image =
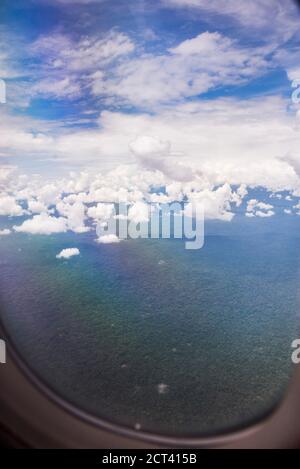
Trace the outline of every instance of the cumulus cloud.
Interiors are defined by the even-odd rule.
[[[163,141],[156,137],[141,135],[129,144],[129,150],[133,153],[144,168],[152,169],[160,171],[172,179],[182,181],[189,181],[193,179],[195,175],[192,169],[178,161],[173,157],[170,151],[171,149],[171,144],[167,141]]]
[[[203,209],[205,219],[218,219],[224,221],[231,221],[234,216],[234,214],[230,211],[231,207],[230,203],[235,202],[235,198],[236,194],[234,194],[231,188],[228,184],[225,184],[215,190],[204,190],[195,192],[193,191],[187,194],[189,202],[185,208],[185,215],[190,216],[195,216],[194,212],[197,206],[202,207]]]
[[[104,111],[100,118],[101,130],[81,133],[74,136],[63,135],[56,143],[55,147],[66,160],[71,157],[77,161],[89,155],[95,160],[100,157],[120,161],[120,154],[125,163],[130,161],[130,150],[126,154],[126,149],[133,150],[140,163],[149,169],[157,169],[169,175],[170,179],[187,180],[193,178],[193,170],[201,171],[210,181],[219,184],[226,182],[233,184],[260,185],[274,190],[287,189],[298,186],[300,180],[289,160],[284,157],[289,149],[291,154],[297,154],[300,142],[299,133],[295,125],[293,115],[287,113],[285,100],[276,97],[270,97],[244,101],[232,99],[223,99],[187,104],[163,111],[156,115],[133,115]],[[137,151],[133,144],[136,135],[145,136],[145,132],[160,142],[172,142],[172,153],[160,157],[155,157],[155,152],[147,155],[146,151]],[[281,159],[276,157],[282,155]]]
[[[23,128],[21,122],[11,121],[5,117],[0,127],[0,150],[12,157],[21,153],[25,158],[37,157],[58,161],[65,165],[91,166],[104,170],[137,160],[144,169],[157,170],[167,175],[171,181],[188,181],[201,174],[212,183],[219,184],[226,183],[240,185],[262,186],[274,191],[283,190],[297,190],[299,183],[300,156],[298,151],[300,143],[299,130],[294,114],[287,111],[289,100],[273,96],[244,100],[231,98],[199,101],[164,109],[154,114],[129,114],[122,112],[103,111],[99,119],[97,128],[87,130],[58,132],[55,138],[44,131],[40,132],[39,123],[30,122],[31,130]],[[39,200],[47,205],[57,201],[56,188],[50,183],[40,189]],[[99,189],[98,202],[111,202],[110,194],[101,194]],[[85,190],[89,183],[87,175],[81,177],[81,190]],[[76,188],[69,188],[70,182],[66,181],[66,187],[71,191]],[[72,184],[77,184],[77,178],[73,178]],[[156,155],[163,151],[160,157]]]
[[[37,200],[38,194],[43,192],[46,197],[51,195],[50,200],[57,200],[51,207],[26,221],[21,226],[15,227],[16,231],[35,233],[63,232],[69,230],[80,233],[95,229],[94,225],[108,221],[112,217],[116,219],[115,212],[115,203],[121,203],[128,207],[128,214],[125,218],[136,223],[146,223],[149,219],[150,204],[165,203],[176,201],[183,201],[187,203],[186,212],[192,214],[196,206],[203,206],[206,219],[216,219],[229,222],[234,216],[234,207],[239,207],[244,199],[248,194],[248,189],[245,183],[239,185],[226,183],[219,184],[214,177],[209,178],[194,171],[194,178],[189,181],[174,181],[158,170],[151,170],[131,165],[119,167],[105,174],[97,173],[84,178],[84,185],[85,191],[81,191],[82,184],[76,182],[82,180],[82,173],[77,176],[74,172],[67,180],[63,178],[49,184],[40,179],[31,181],[20,176],[15,179],[20,181],[20,190],[15,190],[15,199],[21,198],[30,209],[29,213],[35,210],[47,207]],[[247,207],[246,216],[270,216],[274,214],[273,206],[254,199],[249,199]],[[91,224],[85,225],[88,218],[92,220]],[[11,181],[11,191],[15,183]],[[71,192],[65,191],[68,186]]]
[[[14,200],[22,196],[24,202],[31,210],[26,214],[47,207],[35,198],[47,187],[44,196],[51,195],[50,200],[57,200],[51,207],[26,220],[20,226],[14,226],[14,231],[35,234],[47,234],[64,232],[71,230],[77,233],[81,233],[91,230],[95,233],[95,225],[105,226],[106,221],[114,219],[125,219],[136,224],[148,223],[151,208],[151,204],[165,203],[177,201],[185,201],[185,214],[189,216],[196,216],[198,208],[203,208],[205,219],[211,219],[229,222],[235,215],[235,207],[239,207],[248,194],[247,184],[233,185],[227,183],[217,184],[214,179],[210,180],[195,173],[194,179],[190,181],[175,181],[158,171],[138,168],[132,165],[119,167],[105,174],[98,173],[85,178],[88,184],[84,183],[85,191],[81,192],[82,184],[76,184],[77,177],[75,173],[67,179],[61,179],[50,184],[43,181],[29,181],[20,176],[16,179],[20,181],[20,191],[16,190]],[[249,217],[269,217],[275,214],[273,205],[252,198],[247,201],[247,207],[245,215]],[[111,243],[120,241],[118,237],[103,233],[96,242],[103,243]],[[128,213],[120,217],[115,215],[115,203],[121,203],[127,205]],[[88,218],[94,220],[88,226],[84,225]],[[65,191],[67,186],[72,189],[70,193]],[[82,174],[78,174],[78,181],[82,179]],[[24,190],[23,183],[27,184],[27,190]],[[10,182],[13,189],[14,182]]]
[[[73,204],[69,204],[62,200],[56,204],[56,210],[67,219],[67,225],[69,229],[77,233],[84,233],[89,231],[89,227],[85,225],[85,221],[86,215],[85,216],[86,208],[82,202],[78,201]]]
[[[67,231],[67,222],[66,218],[60,217],[54,217],[47,214],[39,214],[41,215],[36,215],[32,218],[24,221],[21,225],[12,227],[17,232],[36,234],[49,235],[55,233],[62,233]]]
[[[67,249],[63,249],[60,253],[56,255],[56,258],[59,259],[63,258],[64,259],[68,259],[71,257],[76,256],[80,254],[80,252],[78,248],[65,248]]]
[[[237,95],[235,86],[243,85],[283,64],[291,81],[299,71],[295,60],[296,46],[290,52],[280,46],[296,32],[294,8],[280,5],[278,0],[267,1],[257,0],[245,5],[235,0],[161,0],[155,7],[167,6],[182,8],[180,15],[199,13],[209,29],[189,35],[188,31],[148,48],[146,38],[113,29],[103,34],[93,31],[88,34],[66,34],[62,28],[40,36],[24,52],[30,59],[28,90],[29,97],[70,100],[78,98],[84,89],[86,107],[80,116],[53,121],[10,113],[7,109],[0,108],[0,157],[12,160],[12,165],[0,170],[0,215],[36,215],[15,230],[29,232],[57,232],[69,230],[79,233],[94,229],[95,221],[105,221],[111,214],[113,203],[124,202],[131,205],[130,218],[145,221],[147,204],[182,200],[205,206],[206,217],[229,221],[234,215],[233,206],[240,206],[250,189],[259,186],[271,191],[289,191],[295,196],[300,194],[299,120],[290,99],[272,95],[253,97],[253,88],[244,88]],[[34,171],[35,164],[52,171],[48,182],[33,176],[10,176],[15,160]],[[273,207],[257,201],[246,210],[246,216],[273,216]],[[202,96],[209,90],[215,90],[218,97],[211,99]],[[71,168],[84,169],[81,173],[66,175]],[[0,63],[6,62],[6,52],[0,55]],[[55,0],[61,4],[68,4],[70,0]],[[253,36],[253,29],[259,29],[261,34]],[[90,0],[76,0],[85,5]],[[212,27],[210,18],[217,18]],[[229,31],[228,25],[234,25],[234,29]],[[57,178],[62,169],[64,176]]]
[[[13,175],[16,170],[16,167],[7,165],[1,165],[0,170],[0,190],[2,190],[4,191],[7,186],[7,183],[12,179]]]
[[[36,200],[28,200],[27,204],[28,208],[29,211],[34,214],[38,213],[45,212],[47,211],[47,207],[43,202]]]
[[[97,241],[96,242],[100,244],[109,244],[118,243],[120,242],[120,238],[119,238],[114,234],[109,234],[101,236],[95,240]]]
[[[20,216],[24,214],[24,210],[22,208],[16,201],[14,197],[5,194],[1,194],[3,195],[0,195],[0,215],[5,216]]]
[[[286,111],[287,102],[279,97],[268,97],[244,101],[233,99],[220,99],[186,104],[162,111],[157,115],[131,115],[114,112],[103,112],[100,119],[101,132],[90,136],[95,149],[102,155],[107,155],[111,158],[119,158],[122,151],[124,161],[130,161],[130,155],[126,155],[127,146],[144,167],[151,169],[157,169],[169,175],[171,179],[181,178],[187,180],[194,177],[193,170],[201,171],[212,183],[219,184],[226,182],[233,184],[259,185],[276,190],[298,186],[299,179],[289,160],[285,156],[289,148],[290,153],[297,154],[299,145],[299,133],[295,124],[294,116]],[[84,152],[87,148],[82,143],[88,144],[87,137],[81,142],[77,138],[73,144],[75,155],[79,151]],[[184,173],[188,167],[188,175]],[[162,152],[160,157],[155,156]],[[276,157],[282,155],[281,159]]]
[[[0,230],[0,236],[6,236],[10,234],[11,232],[11,230],[7,229],[2,229],[4,230]]]
[[[262,202],[257,201],[259,200],[254,199],[250,199],[247,204],[246,212],[246,216],[251,217],[255,216],[263,218],[268,217],[275,215],[275,211],[271,209],[275,208],[270,204],[269,204]]]
[[[90,217],[96,220],[105,220],[109,219],[112,215],[114,210],[114,206],[113,204],[101,203],[96,204],[98,205],[88,208],[87,213],[88,217]]]
[[[139,223],[144,223],[149,221],[149,205],[143,202],[137,202],[130,206],[130,207],[128,211],[128,219],[134,223],[138,224]]]
[[[148,136],[142,135],[133,141],[129,143],[129,148],[136,156],[140,158],[158,157],[167,156],[170,152],[170,146],[171,148],[170,142],[161,140],[152,136]]]
[[[296,212],[297,215],[300,215],[300,202],[299,202],[293,206],[293,208]]]
[[[258,210],[255,212],[255,216],[261,217],[263,218],[267,217],[271,217],[271,216],[275,215],[275,212],[271,210],[265,211]]]

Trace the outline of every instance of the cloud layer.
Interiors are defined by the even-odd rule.
[[[267,192],[286,192],[294,205],[300,192],[299,108],[291,98],[299,72],[300,44],[297,12],[294,2],[255,0],[249,4],[230,0],[163,0],[135,8],[134,20],[124,1],[108,2],[55,0],[37,0],[27,7],[28,13],[56,12],[60,23],[50,20],[46,28],[34,28],[30,35],[21,24],[18,33],[7,33],[14,28],[0,27],[0,43],[6,52],[0,54],[0,72],[8,81],[8,105],[0,107],[0,210],[0,216],[23,217],[14,222],[14,232],[47,234],[71,231],[81,234],[94,230],[96,223],[109,219],[114,203],[125,202],[130,205],[130,216],[145,219],[146,204],[184,201],[188,204],[205,204],[206,218],[231,221],[237,208],[242,206],[248,218],[274,216],[275,210],[271,203],[253,198],[247,199],[248,193],[260,187]],[[287,210],[296,213],[295,205]],[[246,198],[249,206],[242,205]],[[114,241],[104,238],[100,242]]]

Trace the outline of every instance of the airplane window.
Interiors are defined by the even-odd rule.
[[[89,414],[139,432],[184,437],[214,435],[245,427],[267,415],[283,398],[293,373],[292,344],[299,337],[300,225],[300,187],[299,130],[300,98],[299,13],[295,2],[216,0],[103,1],[43,0],[18,0],[0,4],[0,318],[20,357],[41,380],[59,396]]]

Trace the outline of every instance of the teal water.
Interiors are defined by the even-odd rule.
[[[207,435],[245,425],[269,411],[283,395],[291,375],[291,343],[298,335],[300,240],[296,230],[292,233],[272,233],[268,230],[242,231],[227,228],[223,231],[207,233],[204,248],[198,251],[186,251],[181,240],[130,240],[110,245],[97,245],[91,233],[83,235],[65,234],[50,236],[32,236],[14,234],[0,239],[0,275],[1,318],[23,357],[38,375],[58,393],[83,409],[103,418],[133,428],[137,424],[145,431],[177,435]],[[56,259],[56,254],[65,247],[78,247],[81,255],[64,261]]]

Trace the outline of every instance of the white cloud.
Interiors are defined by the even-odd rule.
[[[92,218],[96,220],[106,220],[110,218],[111,217],[114,210],[114,205],[112,204],[102,203],[98,203],[96,206],[88,208],[87,213],[88,217]]]
[[[128,211],[128,219],[134,223],[138,224],[139,223],[149,222],[149,205],[143,202],[137,202],[130,206],[130,207]]]
[[[21,206],[17,203],[14,197],[5,194],[1,194],[0,197],[0,215],[5,216],[19,216],[23,215],[24,211]]]
[[[55,183],[47,183],[49,184],[41,185],[39,188],[37,194],[38,200],[48,206],[49,205],[56,204],[59,199],[59,197],[61,190]]]
[[[72,174],[72,178],[58,180],[49,184],[35,181],[32,188],[30,182],[25,179],[29,185],[27,189],[28,205],[32,210],[36,208],[35,203],[40,208],[46,208],[31,197],[41,193],[40,184],[42,188],[51,187],[52,191],[46,190],[44,195],[55,195],[56,203],[49,209],[25,221],[22,225],[13,227],[15,231],[35,234],[46,234],[64,232],[71,230],[77,233],[81,233],[90,230],[95,231],[95,222],[90,227],[84,224],[87,217],[91,218],[98,223],[107,221],[114,213],[114,203],[125,202],[128,207],[128,214],[125,218],[136,223],[148,222],[149,218],[150,203],[163,203],[186,200],[188,202],[185,208],[187,215],[191,216],[196,206],[204,207],[205,219],[216,219],[229,222],[234,216],[233,206],[241,206],[242,201],[248,194],[246,185],[242,184],[234,189],[228,182],[221,185],[210,182],[205,178],[198,175],[191,181],[174,182],[157,171],[150,171],[132,166],[122,166],[104,175],[98,174],[89,177],[89,184],[85,191],[81,193],[82,184],[76,184],[76,174]],[[268,217],[274,215],[273,205],[252,199],[248,202],[246,216]],[[119,242],[116,238],[106,235],[97,241],[101,243]],[[16,198],[22,196],[26,203],[26,192],[21,184],[21,190],[16,192]],[[79,192],[64,193],[67,183],[73,190],[76,186]],[[77,177],[80,181],[82,175]],[[22,177],[17,178],[22,181]]]
[[[112,234],[109,234],[101,236],[97,239],[96,238],[96,242],[100,244],[106,244],[119,243],[120,241],[120,240],[116,235]]]
[[[170,151],[170,142],[161,140],[152,136],[139,136],[138,138],[129,144],[129,148],[134,154],[140,158],[155,157],[160,157],[168,155]]]
[[[275,213],[275,212],[271,210],[265,211],[258,210],[255,212],[255,216],[262,217],[270,217],[276,214]]]
[[[54,147],[58,155],[63,155],[65,163],[84,162],[91,156],[93,170],[46,182],[44,178],[11,176],[11,171],[5,170],[3,174],[3,184],[15,205],[17,200],[28,200],[31,208],[57,208],[66,221],[66,228],[79,232],[89,229],[84,225],[86,216],[95,219],[106,214],[101,212],[105,205],[89,206],[96,204],[111,204],[115,202],[138,202],[183,200],[183,197],[206,199],[208,217],[225,218],[232,217],[232,211],[229,205],[239,205],[247,192],[247,188],[261,186],[271,191],[287,190],[296,194],[300,187],[299,175],[296,170],[300,140],[299,132],[292,114],[286,111],[287,101],[276,97],[270,97],[245,101],[231,99],[220,99],[187,104],[161,110],[160,114],[146,115],[126,114],[118,112],[103,112],[99,120],[99,128],[91,131],[63,134],[55,139],[55,144],[50,149],[52,154]],[[100,169],[105,157],[112,162],[113,170],[101,173],[96,170],[98,159]],[[166,193],[162,195],[160,187],[166,187]],[[256,211],[265,212],[269,211],[258,207]],[[229,186],[239,186],[234,192]],[[158,193],[153,194],[153,187],[157,187]],[[119,162],[132,163],[118,166]],[[18,140],[17,131],[13,140]]]
[[[73,204],[69,204],[64,202],[65,201],[61,201],[56,204],[56,210],[67,219],[67,223],[68,229],[73,231],[77,233],[84,233],[89,231],[89,227],[85,226],[84,222],[86,217],[85,213],[86,211],[86,207],[82,202],[78,201]]]
[[[143,165],[152,170],[157,169],[170,175],[170,179],[175,179],[176,174],[187,179],[195,176],[192,171],[197,170],[212,183],[219,184],[226,182],[233,184],[259,185],[276,190],[298,186],[299,180],[290,162],[285,156],[288,151],[297,154],[300,142],[299,133],[292,115],[286,112],[286,102],[276,96],[245,101],[230,99],[221,99],[188,104],[161,111],[158,115],[130,115],[119,113],[103,112],[100,119],[101,131],[90,135],[91,142],[98,154],[112,158],[116,161],[122,152],[124,162],[130,162],[130,153],[126,154],[126,148],[133,149]],[[152,143],[154,138],[161,142],[169,142],[173,145],[171,153],[155,157],[155,153],[149,154],[145,150],[136,152],[133,142],[146,134]],[[72,144],[73,154],[93,151],[88,142],[88,136],[86,133],[84,139],[64,137],[64,147],[66,151],[66,140]],[[159,150],[168,148],[161,143]],[[185,175],[185,168],[189,168],[189,174]],[[283,159],[278,158],[281,154]]]
[[[251,217],[251,216],[255,216],[263,218],[268,217],[275,215],[275,211],[271,209],[275,208],[270,204],[269,204],[262,202],[257,201],[259,200],[254,199],[250,199],[247,204],[246,212],[246,216]]]
[[[54,155],[65,164],[83,164],[101,168],[114,167],[121,163],[130,163],[133,157],[130,151],[133,142],[142,135],[172,144],[172,151],[164,157],[139,156],[138,160],[145,166],[152,170],[156,169],[169,175],[170,179],[182,178],[186,181],[195,175],[193,171],[199,171],[212,183],[221,184],[225,182],[232,184],[260,185],[274,190],[295,189],[299,184],[299,179],[295,171],[295,163],[285,155],[294,155],[294,161],[298,162],[299,133],[294,116],[285,110],[288,102],[278,97],[269,97],[245,101],[233,99],[220,99],[187,104],[161,110],[159,114],[149,115],[145,114],[137,115],[106,111],[101,114],[98,129],[64,133],[48,144],[46,136],[39,141],[39,151],[46,154],[50,158]],[[28,138],[31,144],[24,144],[23,134],[11,128],[10,151],[20,152],[21,147],[24,154],[32,155],[36,150],[37,144],[32,137]],[[112,201],[109,194],[99,194],[98,202]]]
[[[210,21],[213,25],[217,15],[228,17],[240,24],[245,30],[245,26],[249,35],[255,31],[261,31],[261,40],[265,39],[270,40],[270,38],[279,41],[286,41],[298,31],[299,17],[299,12],[293,0],[286,0],[283,5],[282,0],[251,0],[251,2],[242,2],[238,0],[161,0],[163,5],[167,6],[194,9],[202,11],[207,21]]]
[[[46,212],[47,210],[47,206],[43,203],[41,201],[33,200],[29,200],[28,203],[28,209],[31,213],[35,214],[37,213]]]
[[[131,39],[124,33],[112,30],[103,37],[91,36],[86,36],[76,41],[69,36],[59,33],[48,35],[42,35],[30,46],[31,54],[40,56],[44,58],[50,71],[54,70],[58,71],[62,69],[71,73],[76,73],[81,71],[92,72],[98,70],[100,64],[103,66],[122,56],[129,54],[134,51],[135,46]]]
[[[189,181],[191,180],[196,176],[190,167],[186,166],[179,161],[174,160],[174,158],[170,159],[171,153],[171,144],[167,141],[163,141],[156,137],[141,135],[132,142],[130,142],[129,147],[130,151],[134,154],[143,167],[152,170],[158,170],[160,171],[171,179],[182,181]]]
[[[205,199],[208,217],[226,219],[232,217],[231,204],[239,205],[247,192],[247,188],[261,186],[272,191],[288,190],[295,194],[300,188],[299,176],[295,170],[300,139],[299,132],[292,114],[286,112],[286,100],[273,97],[245,101],[230,99],[221,99],[188,104],[162,110],[159,114],[147,115],[138,115],[104,111],[99,121],[99,129],[72,134],[64,134],[57,138],[54,147],[58,153],[64,148],[64,162],[84,161],[95,152],[92,168],[97,168],[97,160],[107,157],[113,162],[114,169],[109,172],[100,173],[95,169],[48,182],[42,178],[9,176],[9,171],[5,171],[3,183],[14,200],[29,200],[32,209],[37,202],[40,208],[56,207],[66,221],[66,228],[79,232],[88,230],[84,223],[86,216],[95,219],[106,214],[101,212],[105,205],[93,206],[89,204],[111,204],[115,202],[138,202],[183,200],[183,197]],[[153,193],[153,188],[166,187],[166,194]],[[289,148],[293,158],[286,156]],[[239,187],[236,191],[231,190],[232,185]],[[122,161],[130,164],[117,166]],[[268,212],[257,206],[257,211]]]
[[[271,193],[270,196],[270,198],[276,198],[280,200],[283,198],[282,194],[278,193]]]
[[[13,175],[16,170],[16,167],[8,165],[1,165],[0,168],[0,189],[4,191],[7,186],[7,183],[12,179]]]
[[[30,161],[33,167],[35,159],[53,162],[50,170],[59,172],[62,167],[75,165],[87,168],[92,167],[106,170],[124,163],[130,163],[137,159],[144,168],[160,171],[172,181],[190,181],[201,174],[212,184],[244,184],[254,186],[259,185],[275,190],[296,190],[299,184],[298,164],[300,168],[298,151],[300,142],[299,126],[293,113],[286,111],[290,101],[273,96],[246,100],[221,98],[212,100],[202,100],[174,106],[161,107],[151,115],[103,111],[94,129],[69,130],[58,126],[53,129],[53,124],[9,116],[1,108],[0,145],[0,153],[8,157]],[[135,153],[132,144],[144,136],[150,139],[155,139],[163,146],[158,150],[166,153],[160,157],[155,156],[156,150],[150,154]],[[46,199],[42,192],[38,200],[46,204],[56,203],[56,194]],[[103,199],[98,199],[99,202],[112,201],[108,195]],[[185,42],[180,46],[191,47],[191,43]],[[85,180],[82,190],[87,187],[89,181]],[[51,187],[42,191],[51,191]]]
[[[67,231],[67,222],[66,218],[60,217],[59,218],[51,216],[47,214],[39,214],[41,215],[36,215],[32,218],[24,221],[22,225],[16,226],[13,227],[16,232],[21,232],[25,233],[36,234],[49,235],[53,233],[62,233]]]
[[[19,60],[22,65],[23,80],[14,81],[9,84],[10,98],[8,102],[9,107],[15,104],[24,108],[28,107],[31,100],[35,98],[73,100],[87,94],[92,76],[111,66],[111,63],[121,61],[123,57],[131,54],[135,49],[135,43],[125,34],[113,29],[104,35],[95,34],[85,35],[78,39],[59,30],[53,31],[49,34],[42,34],[32,43],[26,44],[23,38],[16,38],[12,39],[8,34],[3,47],[0,34],[0,48],[10,53],[0,53],[0,78],[15,78],[20,76],[20,72],[16,72],[8,65]],[[68,6],[71,2],[66,1],[58,3]],[[20,43],[22,43],[22,58],[19,54]],[[17,43],[14,48],[9,45],[12,43]],[[83,3],[77,0],[77,4]],[[25,60],[28,66],[24,66]]]
[[[270,47],[257,47],[253,48],[240,46],[237,42],[217,32],[204,32],[193,38],[185,41],[170,49],[165,54],[157,55],[143,55],[139,57],[131,58],[109,69],[107,74],[103,71],[93,77],[93,93],[97,96],[106,96],[113,97],[114,101],[123,101],[135,106],[151,109],[160,104],[181,100],[188,97],[197,96],[219,86],[234,85],[242,83],[265,72],[270,65],[267,60],[267,56],[270,52]]]
[[[245,184],[241,184],[237,190],[236,192],[237,196],[236,205],[239,206],[241,205],[243,199],[248,195],[248,191],[246,186]]]
[[[102,221],[109,216],[113,202],[123,201],[132,204],[130,218],[146,220],[146,203],[187,199],[191,202],[204,203],[207,217],[229,221],[233,216],[232,205],[240,206],[249,188],[261,186],[273,192],[287,190],[300,195],[299,121],[295,117],[296,110],[289,100],[270,95],[244,99],[234,98],[206,99],[198,96],[210,90],[225,91],[230,96],[230,86],[242,85],[283,64],[291,81],[299,74],[297,47],[281,47],[299,28],[295,7],[277,0],[254,0],[250,3],[231,0],[161,0],[160,5],[182,8],[181,14],[200,15],[209,30],[189,37],[184,33],[185,40],[174,42],[171,34],[164,49],[165,39],[147,49],[145,40],[157,38],[147,29],[142,42],[138,43],[139,34],[134,37],[114,29],[103,35],[93,33],[83,36],[67,35],[61,29],[42,35],[24,53],[29,55],[30,68],[26,83],[28,99],[33,97],[73,99],[85,91],[88,108],[79,117],[54,121],[36,120],[26,115],[13,115],[5,108],[0,108],[0,157],[13,164],[0,169],[0,214],[17,216],[25,213],[22,207],[27,200],[29,213],[39,214],[14,229],[27,232],[57,232],[69,230],[79,233],[90,230],[85,224],[87,217]],[[263,217],[274,215],[272,205],[257,201],[245,215]],[[4,76],[9,76],[9,51],[4,46],[0,58]],[[12,175],[12,166],[18,162],[32,173],[26,178]],[[47,183],[31,174],[40,167],[53,173]],[[62,169],[65,173],[72,168],[85,169],[80,173],[56,179]],[[63,5],[92,3],[93,0],[55,0]],[[93,109],[105,109],[101,114],[94,113]],[[91,91],[94,105],[90,104]]]
[[[187,216],[191,216],[195,215],[194,211],[197,206],[203,207],[204,215],[205,219],[218,219],[224,221],[231,221],[234,215],[230,210],[231,208],[231,203],[235,202],[236,195],[228,184],[225,184],[215,190],[204,189],[204,190],[195,192],[193,191],[186,193],[189,201],[185,208],[185,213]]]
[[[71,257],[76,256],[80,254],[80,252],[78,248],[66,248],[68,249],[63,249],[60,253],[56,255],[56,258],[59,259],[63,258],[64,259],[68,259]]]
[[[32,86],[31,91],[32,95],[40,95],[44,97],[67,98],[75,97],[80,95],[81,91],[80,85],[68,77],[58,80],[54,78],[50,79],[43,79],[38,82]]]
[[[293,209],[297,210],[296,214],[299,215],[300,215],[300,202],[297,203],[297,204],[293,206]]]
[[[271,209],[274,207],[270,204],[264,203],[265,202],[260,202],[255,199],[250,199],[247,204],[247,211],[252,211],[258,208],[258,209],[267,210]]]
[[[0,236],[6,236],[10,234],[11,232],[11,230],[7,229],[2,229],[4,230],[0,230]]]
[[[1,79],[7,80],[20,79],[23,75],[22,71],[17,67],[16,61],[12,61],[11,58],[14,54],[14,47],[17,41],[16,40],[15,34],[11,29],[6,26],[4,26],[5,22],[1,21],[0,28],[0,75]]]

